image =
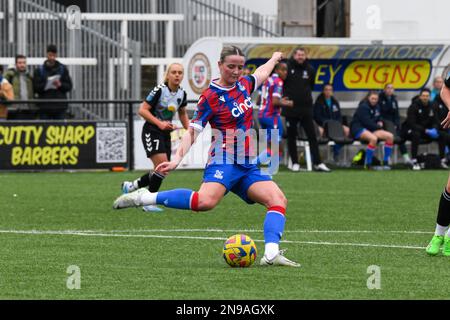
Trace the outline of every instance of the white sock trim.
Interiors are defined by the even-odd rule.
[[[153,193],[149,192],[151,191],[145,190],[148,192],[142,193],[141,198],[141,203],[143,206],[150,205],[156,205],[157,192]]]
[[[438,224],[436,224],[435,235],[440,236],[444,236],[448,230],[450,228],[447,226],[442,226]]]
[[[279,244],[277,243],[266,243],[265,246],[265,251],[264,255],[268,260],[272,260],[279,252]]]

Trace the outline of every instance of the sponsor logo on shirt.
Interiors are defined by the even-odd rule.
[[[252,108],[252,106],[251,97],[247,97],[244,101],[243,103],[239,103],[239,104],[236,102],[233,103],[234,107],[234,108],[231,109],[231,114],[232,112],[233,117],[237,118],[241,115],[245,113],[247,110]]]

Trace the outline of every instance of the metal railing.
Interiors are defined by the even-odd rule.
[[[174,24],[175,32],[175,56],[182,57],[191,44],[201,37],[212,36],[224,37],[237,36],[248,36],[271,37],[280,36],[280,28],[276,17],[262,15],[225,0],[156,0],[152,1],[144,0],[132,0],[128,1],[116,0],[91,0],[87,3],[89,12],[116,13],[142,13],[183,14],[185,17],[184,21],[179,21]],[[167,27],[161,23],[153,21],[135,21],[129,24],[129,32],[131,39],[142,42],[142,55],[150,57],[163,57],[165,50],[164,35]],[[120,32],[120,25],[107,22],[108,27]]]
[[[84,21],[78,29],[67,29],[67,21],[64,7],[50,0],[0,0],[0,11],[5,12],[0,19],[0,64],[20,53],[28,56],[29,71],[34,72],[38,64],[34,60],[44,60],[47,45],[52,43],[57,45],[59,57],[66,61],[70,59],[77,61],[67,65],[73,84],[73,90],[67,94],[69,99],[102,100],[141,99],[141,66],[140,43],[117,34],[95,21],[90,20]],[[105,118],[104,109],[100,109],[87,103],[85,103],[73,109],[79,118],[92,117]],[[122,113],[123,108],[114,114],[114,119],[121,118],[126,114]],[[84,63],[88,60],[96,63]]]
[[[170,61],[175,60],[171,55],[181,57],[190,45],[202,36],[276,36],[277,25],[274,20],[233,4],[228,1],[208,0],[132,0],[128,1],[116,0],[92,0],[87,2],[87,8],[90,13],[85,14],[80,29],[67,29],[66,22],[65,7],[51,0],[0,0],[0,64],[11,64],[12,58],[17,54],[26,54],[29,58],[30,71],[34,72],[38,63],[31,63],[36,59],[40,61],[45,56],[46,46],[52,42],[58,46],[58,56],[62,60],[75,59],[78,63],[67,64],[74,86],[73,90],[68,94],[69,99],[103,100],[140,99],[144,93],[141,87],[141,65],[157,66],[152,76],[156,74],[157,82],[161,80],[164,68]],[[105,117],[104,112],[92,105],[84,104],[74,110],[78,117]],[[117,14],[118,18],[105,21],[92,20],[94,12],[113,13]],[[123,19],[124,13],[147,14],[141,21],[138,16],[132,19]],[[121,118],[124,114],[117,112],[113,118]],[[186,17],[184,21],[180,21],[182,14]],[[103,15],[101,19],[110,19]]]

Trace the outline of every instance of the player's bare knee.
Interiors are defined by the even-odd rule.
[[[287,207],[288,200],[287,199],[284,195],[283,193],[276,193],[278,194],[271,195],[267,202],[266,206],[269,207],[273,207],[277,206],[282,207],[286,209]]]
[[[213,209],[217,204],[217,200],[210,196],[199,196],[198,211],[207,211]]]
[[[386,141],[391,144],[393,144],[394,138],[393,134],[391,133],[389,133],[386,138]]]
[[[282,194],[280,200],[281,204],[282,202],[282,207],[286,209],[287,207],[288,201],[286,197],[285,198],[284,194]]]

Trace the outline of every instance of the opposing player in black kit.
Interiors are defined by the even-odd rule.
[[[146,121],[143,127],[142,134],[142,142],[148,158],[153,164],[155,169],[160,164],[164,162],[170,161],[171,151],[171,138],[170,133],[177,127],[171,122],[175,112],[178,112],[179,118],[184,128],[187,130],[189,126],[189,119],[186,111],[187,99],[187,94],[180,86],[184,74],[184,70],[182,65],[178,63],[173,63],[168,66],[163,84],[158,85],[150,92],[145,101],[141,104],[138,112]],[[152,173],[146,173],[141,177],[133,181],[126,181],[122,183],[122,193],[128,193],[147,186],[150,192],[157,192],[165,176],[155,171]],[[150,211],[157,212],[163,210],[158,207],[150,205],[143,207],[144,211]]]
[[[450,222],[450,176],[445,187],[441,195],[439,204],[435,234],[426,249],[426,252],[430,255],[436,255],[440,252],[442,246],[442,254],[445,256],[450,256],[450,232],[449,228]],[[442,100],[448,109],[450,109],[450,69],[447,73],[445,80],[445,85],[442,87],[440,95]],[[445,129],[450,128],[450,111],[440,125]]]

